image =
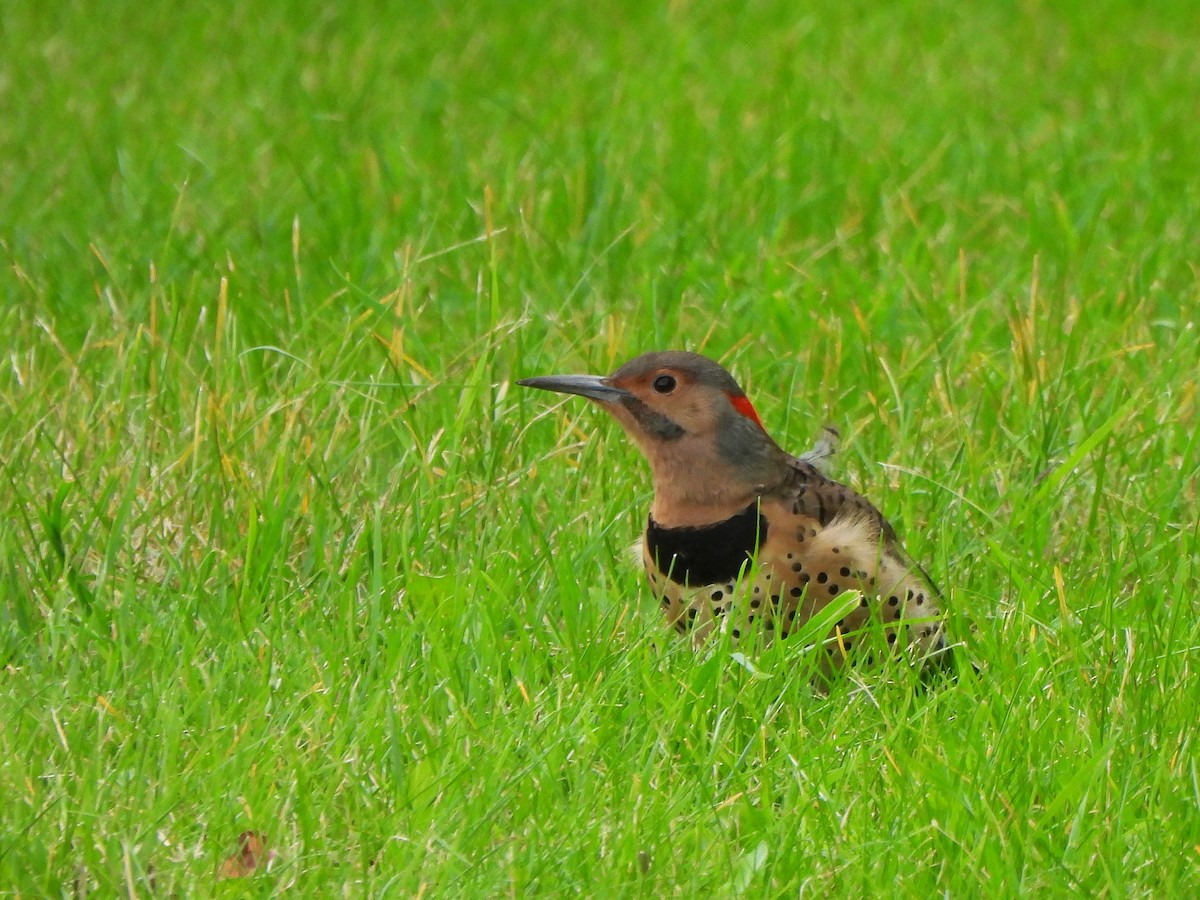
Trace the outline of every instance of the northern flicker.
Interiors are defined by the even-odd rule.
[[[719,624],[737,641],[755,628],[766,638],[786,638],[833,601],[845,602],[848,590],[860,594],[823,639],[826,672],[846,660],[890,652],[920,663],[935,657],[940,669],[950,660],[933,583],[905,554],[891,525],[868,500],[822,473],[823,458],[833,451],[826,445],[797,458],[783,451],[766,432],[753,406],[732,376],[716,362],[692,352],[670,351],[639,355],[609,376],[573,375],[534,377],[518,382],[524,386],[589,398],[611,414],[641,449],[652,469],[654,495],[642,544],[642,562],[670,627],[700,645]],[[875,641],[866,640],[873,626]]]

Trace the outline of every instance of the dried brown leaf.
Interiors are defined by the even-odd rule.
[[[237,878],[249,876],[261,867],[268,867],[270,862],[275,858],[275,852],[267,850],[265,837],[261,832],[245,831],[238,836],[238,850],[223,861],[218,872],[219,879]]]

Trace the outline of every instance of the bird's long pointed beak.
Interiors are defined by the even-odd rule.
[[[518,385],[555,392],[578,395],[604,403],[613,403],[632,396],[628,391],[610,384],[605,377],[590,375],[559,375],[533,377],[518,381]]]

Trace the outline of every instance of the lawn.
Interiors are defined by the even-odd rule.
[[[16,0],[0,20],[0,884],[5,896],[921,896],[1193,896],[1200,892],[1200,333],[1200,20],[1189,2],[837,2],[343,5],[293,2],[230,5]],[[645,523],[650,477],[637,451],[598,409],[515,386],[527,375],[609,371],[640,351],[702,350],[734,371],[780,444],[799,453],[831,422],[845,437],[833,473],[875,500],[946,593],[950,633],[981,672],[922,693],[902,674],[854,673],[821,695],[810,688],[811,654],[789,642],[742,660],[720,643],[698,656],[670,640],[627,550]],[[235,878],[244,831],[265,844],[247,878]]]

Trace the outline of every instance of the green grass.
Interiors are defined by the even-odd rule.
[[[334,895],[1188,896],[1200,891],[1198,511],[1200,24],[1188,2],[596,4],[553,8],[485,1],[391,9],[321,4],[10,3],[0,24],[0,506],[0,890],[16,895]],[[830,421],[847,437],[835,471],[877,501],[947,592],[951,630],[984,673],[927,695],[866,675],[814,696],[800,647],[774,647],[747,669],[722,648],[701,658],[672,648],[626,550],[643,524],[650,481],[637,453],[596,409],[514,388],[515,378],[564,371],[606,371],[639,352],[672,347],[702,350],[732,366],[780,442],[798,452]],[[249,829],[263,832],[278,858],[249,882],[217,881],[217,869]]]

